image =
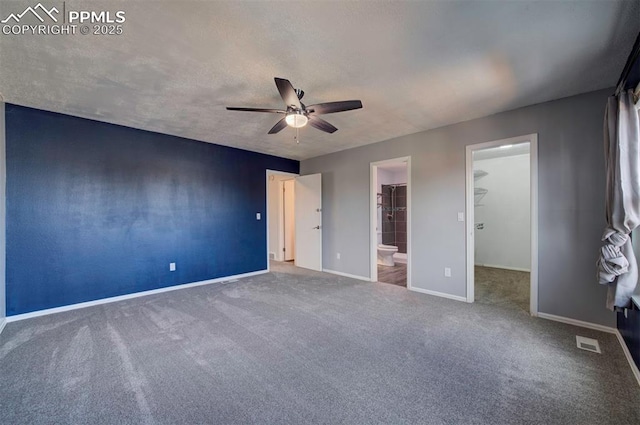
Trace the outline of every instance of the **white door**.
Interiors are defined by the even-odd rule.
[[[284,225],[283,223],[284,237],[284,261],[294,260],[295,246],[295,207],[294,203],[295,195],[294,180],[283,181],[283,217]]]
[[[310,269],[320,271],[322,270],[322,216],[321,193],[321,174],[314,174],[295,178],[295,262],[296,266]]]

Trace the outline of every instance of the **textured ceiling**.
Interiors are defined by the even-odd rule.
[[[640,27],[639,1],[514,1],[344,2],[326,1],[268,2],[116,1],[84,2],[66,0],[65,9],[125,11],[124,35],[87,36],[0,35],[0,92],[8,102],[297,159],[304,159],[553,99],[614,86]],[[306,92],[305,104],[348,99],[361,99],[365,109],[323,116],[340,130],[332,135],[308,128],[300,130],[300,145],[293,142],[294,130],[288,128],[276,135],[266,135],[278,115],[226,111],[224,105],[280,108],[282,104],[272,78],[284,77]],[[0,19],[34,5],[37,1],[0,1]],[[62,1],[42,1],[43,5],[62,7]]]

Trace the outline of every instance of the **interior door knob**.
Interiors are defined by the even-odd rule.
[[[313,228],[314,229],[320,229],[320,226],[319,225]]]

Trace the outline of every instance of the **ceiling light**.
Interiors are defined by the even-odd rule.
[[[293,114],[288,114],[285,119],[287,124],[292,127],[296,128],[300,128],[305,126],[307,124],[308,120],[308,119],[305,115],[297,113],[291,113]]]
[[[511,144],[506,144],[508,145],[503,145],[499,147],[502,149],[507,149],[513,147],[513,145]]]

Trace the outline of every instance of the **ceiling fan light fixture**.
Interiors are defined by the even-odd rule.
[[[307,124],[308,120],[307,116],[303,114],[296,113],[292,113],[287,115],[285,119],[287,124],[291,127],[295,128],[299,128],[303,127]]]

